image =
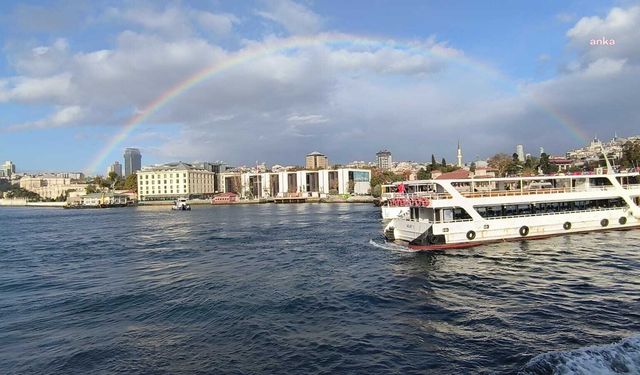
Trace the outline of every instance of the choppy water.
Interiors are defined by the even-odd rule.
[[[157,374],[204,373],[254,374],[415,373],[631,374],[640,372],[640,231],[594,233],[436,253],[408,253],[383,243],[378,209],[368,205],[305,205],[196,207],[190,212],[171,212],[164,208],[139,208],[89,211],[23,208],[0,208],[0,372],[12,374],[96,373]]]

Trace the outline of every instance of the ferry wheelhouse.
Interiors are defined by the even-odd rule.
[[[409,181],[396,182],[388,185],[382,185],[381,200],[380,204],[382,219],[386,221],[400,216],[409,212],[409,197],[429,197],[432,193],[436,192],[437,186],[432,180],[413,180]]]
[[[450,180],[415,181],[420,190],[407,189],[405,193],[395,192],[386,199],[388,207],[398,207],[399,216],[392,218],[385,228],[386,239],[403,243],[415,250],[431,250],[469,247],[492,242],[549,237],[555,235],[611,229],[628,229],[640,226],[640,173],[631,173],[493,178],[483,178]]]

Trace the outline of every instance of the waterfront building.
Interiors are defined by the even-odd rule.
[[[107,193],[94,193],[83,195],[79,197],[80,205],[88,207],[125,206],[130,203],[129,196],[123,194],[119,194],[112,192]]]
[[[525,161],[525,157],[524,148],[522,144],[518,144],[516,147],[516,152],[518,159],[520,162],[524,162]]]
[[[228,169],[228,167],[225,163],[217,161],[219,162],[194,162],[190,164],[197,169],[201,169],[209,171],[214,173],[218,175]],[[220,190],[219,179],[214,177],[214,192],[219,192]]]
[[[230,192],[226,193],[222,193],[215,196],[212,200],[212,204],[229,204],[234,203],[238,201],[238,194]]]
[[[376,163],[379,169],[384,169],[382,170],[388,169],[392,167],[392,156],[391,152],[385,149],[376,153]]]
[[[457,155],[457,167],[461,168],[463,167],[462,152],[460,145],[460,143],[458,140]]]
[[[172,200],[183,197],[194,198],[203,198],[212,197],[215,192],[215,173],[208,170],[195,167],[193,165],[181,162],[145,167],[137,172],[138,190],[138,198],[140,201],[149,200]]]
[[[3,165],[2,166],[2,172],[3,176],[8,177],[12,177],[15,173],[16,171],[15,164],[14,164],[10,161],[5,161]]]
[[[322,197],[334,194],[352,194],[365,195],[370,193],[371,170],[362,169],[340,168],[339,169],[305,170],[258,173],[248,172],[226,172],[221,175],[221,187],[225,193],[230,192],[237,193],[243,198],[305,197]]]
[[[85,192],[86,190],[87,184],[81,183],[74,183],[71,178],[60,177],[53,175],[24,176],[18,181],[21,188],[35,193],[46,199],[54,199],[64,195],[68,195],[72,192]]]
[[[107,172],[107,177],[110,173],[114,172],[117,176],[122,177],[122,165],[117,161],[116,160],[113,164],[108,167]]]
[[[141,169],[141,154],[138,148],[126,148],[124,152],[124,167],[125,177],[135,173]]]
[[[329,167],[328,157],[319,152],[316,151],[306,155],[305,160],[306,169],[325,169]]]

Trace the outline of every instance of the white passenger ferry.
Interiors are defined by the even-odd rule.
[[[399,217],[392,218],[385,228],[386,239],[403,243],[415,250],[431,250],[469,247],[492,242],[549,237],[555,235],[610,229],[628,229],[640,226],[640,174],[636,172],[629,173],[547,176],[418,181],[416,185],[420,190],[395,193],[387,198],[387,207],[397,207]]]

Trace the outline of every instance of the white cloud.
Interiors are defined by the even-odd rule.
[[[224,35],[229,34],[232,30],[235,24],[239,23],[239,19],[235,15],[226,13],[216,14],[209,12],[201,11],[193,12],[193,16],[202,27],[212,32],[217,35]]]
[[[295,114],[291,114],[287,119],[288,122],[295,124],[308,125],[317,124],[321,124],[330,121],[329,119],[322,115],[317,114],[303,115]]]
[[[69,106],[67,107],[60,107],[56,109],[56,111],[46,118],[31,122],[13,125],[7,129],[11,131],[57,127],[63,126],[80,121],[84,118],[84,110],[79,106]]]
[[[640,62],[640,12],[640,4],[626,9],[618,8],[614,8],[610,10],[606,17],[602,18],[597,16],[585,17],[579,20],[567,33],[571,46],[578,50],[585,59],[590,61],[594,61],[600,58],[628,59],[637,63]],[[608,40],[615,40],[615,45],[611,46],[591,45],[590,40],[605,38]]]
[[[308,8],[291,0],[265,0],[266,9],[257,12],[257,14],[264,18],[279,24],[283,26],[287,31],[293,34],[308,34],[317,32],[321,29],[323,21],[321,17]]]
[[[14,101],[26,103],[41,102],[57,103],[64,102],[72,92],[71,74],[67,73],[62,73],[53,76],[41,78],[24,77],[24,76],[11,78],[9,81],[12,87],[6,90],[1,97],[6,101]],[[5,80],[5,87],[8,85]]]
[[[378,148],[390,148],[400,159],[427,160],[432,152],[448,159],[455,155],[455,141],[461,137],[466,159],[485,150],[505,151],[511,144],[523,143],[530,148],[543,145],[550,150],[563,150],[574,142],[546,107],[578,122],[587,134],[614,124],[620,133],[631,132],[639,121],[635,99],[640,82],[639,60],[633,58],[636,48],[593,52],[578,41],[589,37],[585,30],[606,28],[629,29],[626,19],[636,20],[633,8],[618,11],[618,15],[594,21],[578,21],[567,35],[569,47],[578,52],[571,69],[547,81],[527,83],[492,80],[497,77],[456,62],[465,59],[464,52],[435,39],[406,41],[382,40],[371,45],[329,44],[304,45],[283,49],[293,38],[270,37],[248,41],[236,50],[224,48],[192,29],[196,10],[176,7],[158,10],[159,21],[137,20],[143,31],[124,31],[115,36],[114,45],[106,49],[70,53],[73,48],[61,40],[48,45],[31,45],[10,61],[19,74],[0,78],[0,101],[52,106],[54,113],[13,129],[93,125],[122,125],[180,83],[209,67],[211,73],[166,103],[144,120],[149,127],[165,124],[179,129],[179,134],[170,140],[145,130],[154,153],[168,159],[224,159],[234,163],[262,160],[293,164],[309,151],[320,149],[336,161],[371,159]],[[236,23],[231,16],[228,23],[205,16],[213,33],[224,33]],[[166,35],[165,31],[186,21],[188,26],[181,35]],[[318,19],[311,28],[289,25],[291,31],[317,30],[321,23]],[[339,34],[336,39],[351,40],[358,36]],[[267,3],[267,11],[281,3],[290,6],[289,2]],[[317,39],[332,39],[332,35],[316,34]],[[39,59],[35,66],[24,63],[30,59]],[[427,148],[415,146],[417,136]]]

